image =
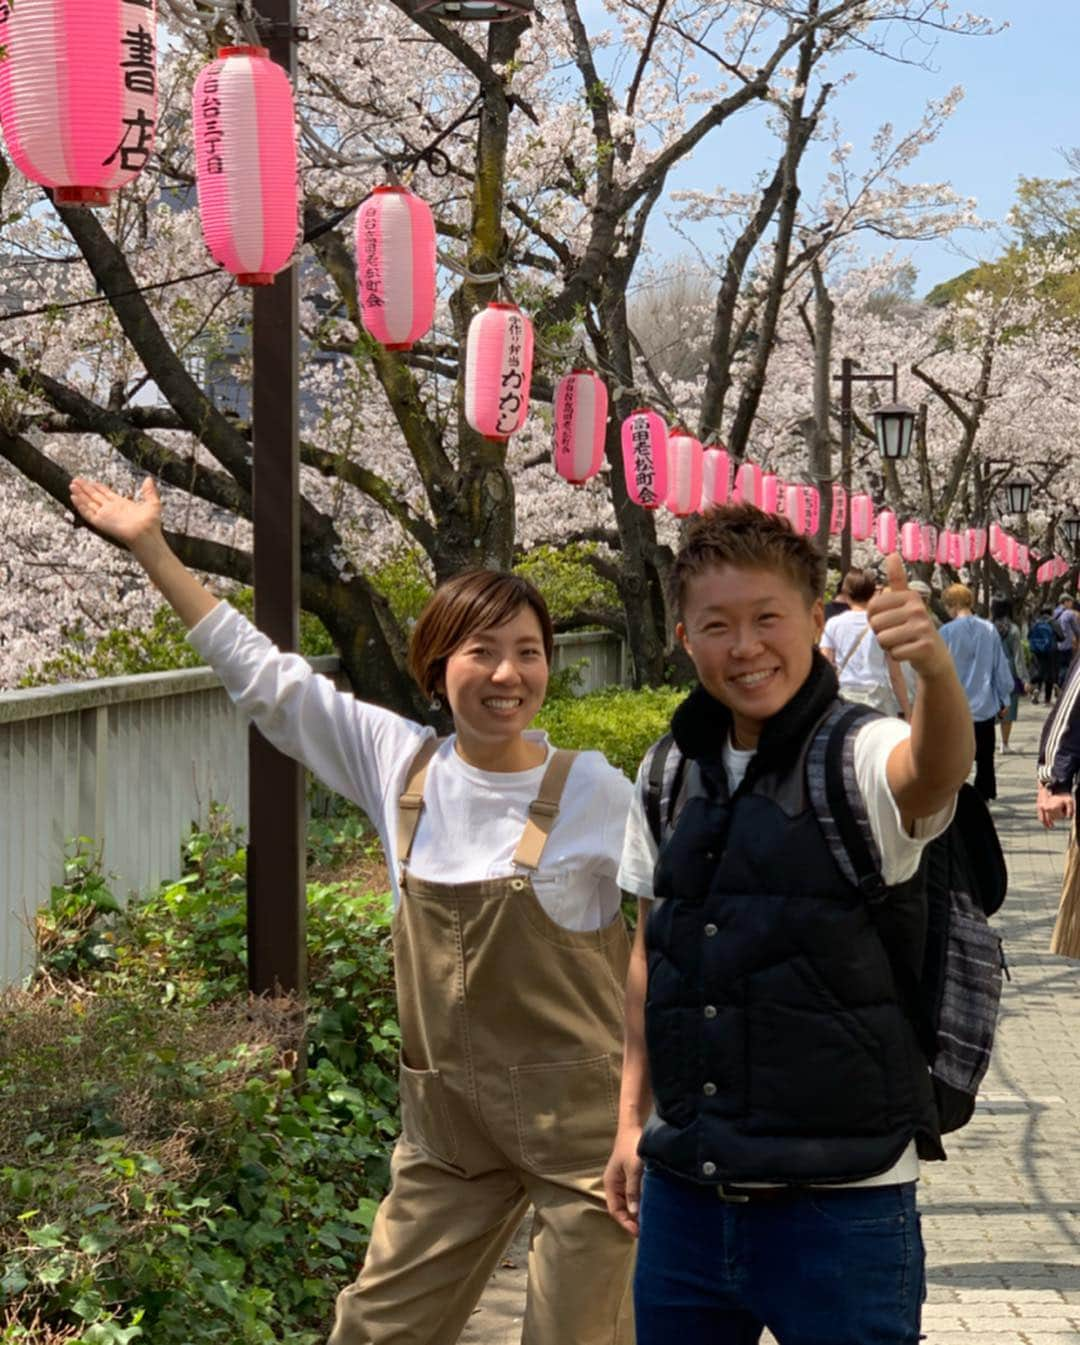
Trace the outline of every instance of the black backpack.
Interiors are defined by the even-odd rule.
[[[925,886],[928,912],[927,935],[921,974],[917,976],[883,936],[898,994],[929,1063],[942,1134],[959,1129],[972,1118],[977,1090],[988,1068],[998,1014],[1003,974],[1008,975],[1001,941],[986,919],[1000,908],[1007,891],[1007,869],[994,824],[986,804],[969,784],[959,790],[955,817],[945,832],[925,847],[916,879]],[[853,748],[853,731],[876,712],[839,702],[818,728],[808,759],[809,795],[826,839],[842,872],[865,896],[872,915],[890,895],[873,854],[868,817],[861,796],[845,783],[845,751]],[[702,788],[698,768],[684,758],[669,733],[654,746],[648,763],[645,808],[647,823],[658,846],[669,836],[685,801]]]

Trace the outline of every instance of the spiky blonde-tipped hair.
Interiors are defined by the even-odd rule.
[[[809,606],[822,596],[826,574],[826,562],[807,537],[796,533],[787,518],[762,511],[747,502],[720,506],[694,520],[689,528],[686,540],[676,556],[668,577],[668,597],[680,620],[683,615],[687,581],[711,569],[727,565],[742,569],[772,570],[781,574],[803,593]]]

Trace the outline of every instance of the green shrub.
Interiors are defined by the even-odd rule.
[[[592,543],[573,543],[560,548],[538,547],[528,552],[514,568],[514,572],[533,583],[542,592],[556,626],[583,611],[621,613],[621,605],[615,585],[599,576],[585,558],[599,549]]]
[[[399,1035],[394,1005],[388,900],[384,894],[350,892],[341,884],[312,884],[308,891],[309,996],[306,1003],[249,999],[244,988],[244,851],[225,814],[216,809],[209,831],[188,838],[183,876],[125,912],[117,909],[93,855],[79,845],[37,926],[43,940],[41,970],[28,989],[0,997],[0,1340],[6,1345],[121,1345],[129,1340],[164,1345],[315,1345],[325,1339],[336,1291],[354,1275],[388,1176],[389,1153],[397,1132],[396,1061]]]
[[[536,721],[538,727],[546,729],[552,741],[559,747],[582,750],[593,749],[601,751],[610,762],[633,780],[646,748],[667,730],[672,712],[687,694],[688,688],[659,687],[634,690],[612,687],[577,697],[562,697],[546,702]]]

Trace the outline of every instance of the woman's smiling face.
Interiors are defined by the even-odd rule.
[[[470,634],[449,656],[445,665],[444,688],[460,739],[490,746],[517,737],[529,725],[543,704],[549,673],[540,623],[531,606],[525,604],[504,624]]]
[[[724,564],[690,577],[685,583],[682,619],[675,632],[693,662],[702,686],[733,713],[737,747],[755,747],[764,723],[782,709],[803,684],[810,671],[814,649],[825,623],[821,600],[808,601],[806,593],[779,570],[742,568]]]

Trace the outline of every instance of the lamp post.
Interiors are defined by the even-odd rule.
[[[852,391],[854,382],[874,382],[889,381],[892,385],[892,404],[875,410],[875,435],[881,455],[885,460],[895,460],[909,454],[916,413],[912,408],[900,405],[898,401],[898,372],[896,362],[889,374],[856,373],[857,363],[848,357],[841,360],[841,373],[832,380],[841,383],[841,480],[848,498],[851,494],[852,458]],[[840,575],[846,574],[851,562],[851,533],[850,512],[848,508],[841,533]]]
[[[1020,515],[1026,515],[1030,508],[1032,486],[1030,481],[1020,478],[1015,478],[1005,483],[1005,491],[1009,513]]]
[[[534,0],[413,0],[412,13],[416,16],[425,15],[446,20],[495,22],[531,16],[534,10]]]
[[[1075,551],[1078,543],[1080,543],[1080,517],[1074,515],[1070,515],[1062,520],[1062,526],[1065,537],[1071,548]]]
[[[299,620],[298,282],[295,262],[277,275],[273,284],[257,287],[253,301],[253,541],[255,623],[283,651],[298,649]],[[249,732],[249,806],[250,840],[247,856],[248,985],[254,993],[303,992],[306,980],[305,848],[302,767],[272,747],[254,727]],[[272,59],[282,66],[291,80],[295,77],[296,0],[256,0],[257,24]]]

